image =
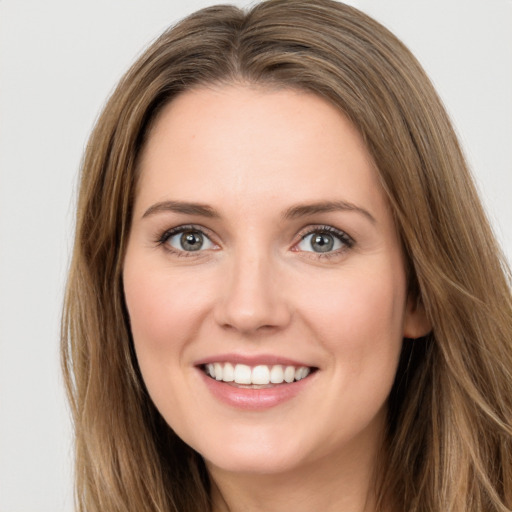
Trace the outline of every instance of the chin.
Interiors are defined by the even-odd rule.
[[[277,474],[290,472],[306,462],[309,451],[304,449],[304,444],[294,440],[286,442],[282,439],[265,437],[264,433],[255,432],[255,436],[221,436],[211,443],[201,442],[192,447],[201,454],[209,468],[217,468],[224,472],[250,474]]]
[[[277,475],[292,472],[300,467],[302,461],[297,457],[281,453],[274,456],[260,453],[253,455],[249,453],[233,454],[218,457],[214,456],[210,458],[204,457],[206,464],[209,469],[215,468],[224,472],[249,475]]]

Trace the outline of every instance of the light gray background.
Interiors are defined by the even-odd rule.
[[[72,511],[71,443],[69,418],[63,392],[58,359],[58,331],[63,288],[71,244],[76,176],[81,156],[89,132],[107,95],[138,53],[167,26],[195,9],[218,2],[194,0],[76,0],[0,0],[0,512],[68,512]],[[350,3],[372,15],[396,32],[419,58],[431,76],[453,118],[494,225],[510,260],[512,251],[512,0],[354,0]],[[249,4],[241,0],[236,5]]]

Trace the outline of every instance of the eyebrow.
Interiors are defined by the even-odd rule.
[[[374,224],[376,223],[376,220],[369,211],[352,203],[344,201],[322,201],[308,204],[293,206],[287,209],[284,214],[284,219],[294,219],[309,216],[316,214],[339,211],[352,211],[360,213]]]
[[[208,205],[199,203],[194,203],[178,201],[165,201],[154,204],[145,211],[142,217],[143,218],[162,212],[171,212],[201,216],[209,218],[216,218],[220,217],[217,211]]]
[[[376,223],[376,219],[367,210],[352,203],[344,201],[324,201],[311,203],[295,205],[284,211],[283,219],[295,219],[303,217],[311,216],[316,214],[337,211],[353,211],[361,214],[374,224]],[[190,215],[196,215],[208,218],[220,218],[220,214],[215,209],[208,205],[200,203],[185,202],[179,201],[162,201],[154,204],[145,211],[142,218],[145,218],[161,212],[172,212]]]

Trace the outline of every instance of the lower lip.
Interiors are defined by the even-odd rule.
[[[307,377],[301,380],[292,383],[280,384],[273,387],[256,389],[252,388],[240,388],[229,384],[222,381],[218,381],[208,376],[200,369],[198,369],[206,385],[215,398],[228,405],[239,409],[250,410],[263,410],[277,406],[292,399],[296,396],[310,384],[315,374],[311,374]]]

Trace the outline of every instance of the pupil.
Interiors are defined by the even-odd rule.
[[[332,250],[334,243],[333,237],[331,235],[323,234],[318,234],[312,237],[312,245],[313,249],[317,252],[327,252]]]
[[[184,232],[181,237],[181,244],[184,249],[190,251],[198,251],[201,247],[203,242],[203,238],[201,234],[196,232]]]

